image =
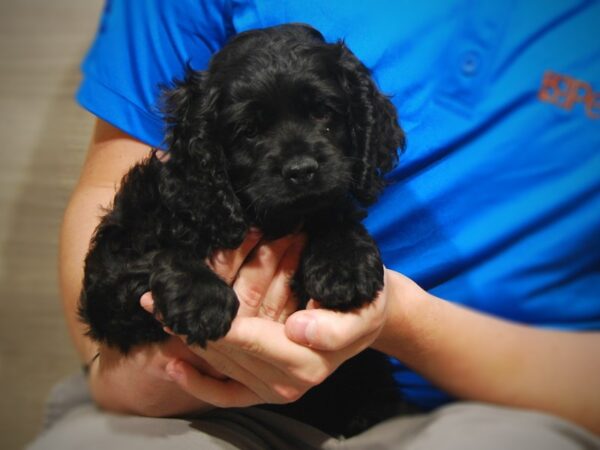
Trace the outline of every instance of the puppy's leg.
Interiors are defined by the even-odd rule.
[[[155,257],[153,270],[150,277],[150,287],[155,302],[156,312],[160,315],[162,322],[176,333],[187,336],[188,344],[199,344],[204,347],[207,341],[221,338],[228,332],[239,305],[237,298],[232,288],[220,278],[196,255],[191,255],[181,251],[163,251]]]
[[[98,242],[91,250],[86,260],[86,269],[79,307],[80,318],[88,327],[87,334],[95,340],[119,349],[122,353],[126,353],[135,346],[161,341],[167,338],[160,325],[153,317],[141,308],[139,300],[143,293],[149,291],[149,278],[155,252],[129,257],[119,257],[112,247],[114,241],[104,240]]]
[[[300,301],[304,302],[311,298],[319,301],[323,307],[342,311],[356,308],[373,300],[383,286],[383,266],[378,248],[361,223],[350,223],[345,228],[331,227],[325,232],[308,230],[309,239],[292,286]]]

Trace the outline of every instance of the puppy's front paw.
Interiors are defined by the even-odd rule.
[[[177,334],[186,336],[188,344],[198,344],[205,348],[207,341],[220,339],[229,331],[232,322],[237,312],[239,304],[236,294],[230,286],[207,269],[199,272],[189,273],[180,273],[176,278],[172,272],[164,278],[155,275],[151,281],[151,287],[157,311],[161,316],[163,323],[170,328]]]
[[[301,278],[295,287],[302,283],[300,298],[311,298],[319,301],[322,307],[344,311],[359,307],[374,300],[378,292],[383,288],[383,266],[378,249],[373,242],[363,242],[352,246],[339,248],[335,251],[326,253],[318,251],[307,255],[303,259],[301,269]]]

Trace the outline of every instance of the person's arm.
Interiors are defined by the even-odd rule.
[[[93,232],[103,214],[103,208],[110,205],[123,175],[136,163],[149,156],[150,147],[134,139],[110,125],[100,120],[96,124],[91,144],[79,180],[69,201],[62,224],[60,243],[60,285],[66,319],[71,336],[83,363],[89,363],[99,351],[101,356],[92,363],[90,374],[90,384],[94,398],[99,405],[110,410],[156,416],[172,415],[206,408],[206,404],[186,394],[166,376],[164,370],[166,363],[174,357],[183,358],[199,368],[203,368],[203,362],[192,353],[178,339],[173,339],[164,344],[139,348],[126,358],[110,348],[102,347],[85,336],[85,326],[78,320],[77,309],[83,278],[83,264]]]
[[[103,208],[110,206],[122,177],[132,166],[149,155],[150,147],[131,138],[105,122],[98,120],[95,126],[93,137],[79,178],[66,208],[61,229],[60,242],[59,271],[61,292],[66,319],[70,333],[77,350],[83,361],[89,361],[97,351],[97,345],[84,335],[85,328],[77,316],[77,306],[82,285],[83,273],[83,263],[89,247],[91,237],[103,213]]]
[[[208,402],[224,407],[247,406],[264,402],[283,403],[294,401],[334,371],[339,364],[369,345],[398,358],[442,388],[460,398],[544,411],[567,419],[600,434],[600,333],[584,333],[551,331],[515,324],[475,312],[430,295],[407,278],[387,269],[385,289],[374,303],[353,312],[343,313],[321,309],[310,309],[293,313],[283,325],[256,318],[236,318],[229,335],[205,349],[195,348],[196,352],[230,378],[222,381],[207,377],[183,361],[175,359],[167,365],[167,373],[187,392]]]
[[[411,280],[394,271],[386,270],[386,287],[387,307],[383,326],[371,346],[400,360],[442,389],[459,398],[547,412],[570,420],[600,434],[600,332],[565,332],[542,329],[510,322],[478,312],[430,295]],[[357,323],[334,313],[320,310],[295,313],[287,323],[287,334],[296,341],[317,349],[334,350],[345,348],[349,341],[345,336],[351,332],[356,333]],[[315,324],[310,340],[302,331],[313,319]],[[372,325],[365,323],[358,329],[373,330]]]
[[[600,434],[600,332],[566,332],[542,329],[501,320],[460,306],[429,294],[405,277],[392,272],[389,277],[388,319],[374,347],[399,359],[443,389],[459,398],[538,410],[566,418]]]

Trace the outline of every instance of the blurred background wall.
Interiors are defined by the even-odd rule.
[[[79,64],[95,32],[99,15],[103,5],[103,0],[0,0],[0,333],[0,449],[18,449],[33,438],[40,428],[44,400],[51,386],[64,376],[78,370],[78,361],[70,343],[62,316],[57,284],[57,237],[63,211],[83,160],[91,131],[92,117],[75,104],[73,96],[80,79]]]

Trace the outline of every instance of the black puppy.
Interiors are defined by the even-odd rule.
[[[109,212],[103,218],[96,231],[86,261],[79,316],[89,325],[89,336],[127,353],[133,346],[166,340],[161,324],[139,306],[141,294],[152,290],[156,310],[165,325],[188,338],[189,344],[205,344],[226,334],[239,306],[233,289],[210,270],[205,261],[217,249],[239,247],[250,226],[259,227],[267,238],[276,238],[301,228],[309,237],[291,287],[302,306],[312,297],[326,308],[348,311],[373,300],[383,285],[383,268],[378,249],[360,221],[365,215],[363,208],[374,202],[384,185],[383,175],[392,168],[405,141],[392,104],[376,87],[364,65],[342,43],[326,44],[320,33],[307,25],[286,25],[238,34],[212,59],[207,71],[188,70],[185,79],[167,92],[165,106],[168,130],[169,157],[162,161],[155,154],[128,172]],[[332,433],[352,434],[368,426],[381,415],[369,421],[338,417],[339,425],[332,425],[332,418],[312,422]],[[366,377],[370,386],[382,386],[374,372]],[[365,406],[364,398],[356,406]]]

